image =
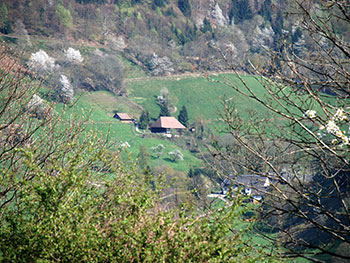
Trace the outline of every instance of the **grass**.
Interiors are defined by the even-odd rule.
[[[124,142],[128,142],[130,146],[127,150],[133,158],[136,158],[142,145],[149,149],[159,144],[163,144],[165,148],[162,155],[158,158],[151,158],[151,165],[154,166],[167,165],[176,170],[187,173],[191,166],[201,166],[202,162],[187,150],[184,150],[175,145],[172,141],[158,137],[152,138],[142,138],[139,133],[137,133],[133,124],[126,124],[122,123],[118,120],[113,118],[113,111],[118,110],[124,107],[126,112],[137,112],[137,110],[133,104],[129,104],[113,94],[103,91],[99,91],[97,92],[83,92],[74,107],[67,111],[66,116],[73,114],[77,116],[85,116],[90,112],[91,112],[89,128],[94,130],[104,136],[109,136],[110,139],[116,143],[114,147],[117,147]],[[168,157],[168,152],[178,149],[184,154],[184,161],[174,162],[170,161]],[[58,110],[62,109],[62,105],[58,105]]]
[[[169,90],[169,94],[171,102],[176,105],[177,111],[172,115],[177,116],[182,106],[185,105],[189,115],[189,122],[191,123],[197,120],[203,120],[213,127],[219,124],[218,111],[222,110],[222,103],[224,98],[231,98],[239,110],[243,117],[247,117],[250,112],[255,111],[262,116],[270,115],[262,105],[253,102],[248,98],[239,94],[227,85],[217,82],[227,80],[235,82],[238,85],[242,85],[236,77],[232,75],[223,75],[213,78],[212,82],[203,77],[189,77],[178,80],[174,79],[152,79],[145,81],[134,81],[129,84],[129,91],[131,99],[149,111],[152,118],[157,118],[159,113],[159,107],[156,102],[156,97],[160,94],[160,90],[165,87]],[[262,87],[256,79],[252,76],[248,76],[243,78],[250,86],[254,88],[259,96],[265,93]]]

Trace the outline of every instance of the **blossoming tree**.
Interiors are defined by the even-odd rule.
[[[348,32],[342,29],[350,27],[349,5],[344,1],[300,1],[296,0],[291,2],[294,8],[290,14],[302,28],[303,36],[307,39],[308,51],[303,54],[296,52],[293,46],[285,39],[280,50],[271,54],[269,66],[257,68],[251,63],[251,70],[265,91],[265,97],[260,96],[237,74],[244,88],[234,83],[230,84],[234,90],[263,105],[274,116],[270,119],[253,116],[248,121],[242,119],[239,112],[229,100],[225,101],[222,116],[227,125],[227,132],[232,136],[234,144],[239,146],[235,151],[216,149],[214,156],[222,164],[233,164],[234,170],[267,177],[272,184],[263,190],[264,201],[259,215],[265,228],[256,229],[266,236],[266,228],[277,233],[276,238],[285,247],[287,256],[292,257],[302,256],[320,262],[319,254],[326,254],[327,259],[350,260],[349,250],[343,247],[350,247],[350,148],[349,144],[350,128],[349,116],[350,112],[349,102],[350,88],[350,38]]]

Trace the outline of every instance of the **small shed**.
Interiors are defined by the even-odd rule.
[[[167,117],[163,116],[165,117],[161,117],[150,126],[150,128],[151,132],[156,133],[171,133],[169,132],[173,129],[177,130],[186,129],[186,127],[179,122],[176,118],[172,117]]]
[[[119,120],[123,123],[132,123],[134,120],[126,113],[116,113],[113,117]]]

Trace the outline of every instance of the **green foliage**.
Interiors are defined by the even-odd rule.
[[[250,262],[257,262],[265,257],[263,249],[245,243],[243,237],[250,227],[241,225],[243,214],[248,208],[244,208],[239,200],[232,202],[232,205],[214,210],[192,212],[191,207],[184,202],[179,208],[168,210],[161,206],[166,197],[161,196],[165,187],[162,176],[152,177],[147,174],[138,174],[123,159],[121,153],[114,149],[115,143],[107,141],[108,136],[101,136],[88,127],[91,121],[82,114],[78,118],[62,110],[58,113],[52,112],[40,120],[36,119],[26,109],[30,100],[38,91],[33,82],[20,76],[12,76],[10,68],[0,79],[0,125],[1,129],[0,166],[1,193],[0,198],[0,261],[5,262],[205,262],[244,262],[248,257]]]
[[[212,32],[213,31],[212,28],[210,21],[205,17],[203,21],[203,24],[200,30],[204,33],[208,32]]]
[[[140,145],[140,150],[138,155],[137,158],[137,163],[139,167],[143,170],[149,170],[150,168],[150,162],[151,156],[147,148],[143,145],[141,147]]]
[[[178,6],[179,8],[185,16],[189,17],[191,14],[191,6],[189,0],[178,0]]]
[[[8,18],[8,11],[7,7],[5,3],[2,3],[1,7],[0,8],[0,32],[1,32],[6,34],[11,33],[11,26],[10,22]]]
[[[59,4],[58,4],[56,8],[56,9],[55,13],[59,20],[61,24],[65,26],[66,27],[71,29],[73,26],[73,19],[69,10],[64,7],[63,5]]]
[[[282,47],[283,29],[284,25],[284,21],[283,16],[281,11],[278,11],[275,19],[272,23],[271,25],[273,30],[274,30],[274,38],[273,47],[275,51],[279,51]]]
[[[167,2],[167,0],[153,0],[154,5],[158,6],[159,7],[164,7]]]
[[[229,17],[231,21],[233,20],[235,24],[238,24],[244,20],[251,19],[252,17],[252,13],[249,0],[232,0],[232,4],[231,8],[229,12]]]
[[[147,129],[147,128],[149,124],[150,119],[149,112],[147,111],[143,111],[140,117],[139,126],[140,129]]]
[[[167,103],[163,103],[158,106],[160,106],[160,110],[159,117],[164,116],[170,116],[170,114]]]
[[[266,22],[271,22],[272,18],[271,17],[271,11],[272,7],[271,4],[271,0],[265,0],[262,6],[260,12],[259,10],[259,14],[263,17]]]
[[[186,106],[183,106],[180,111],[179,114],[178,118],[179,122],[183,124],[186,128],[188,125],[188,120],[189,120],[187,111]]]
[[[84,4],[91,3],[102,4],[107,3],[107,0],[75,0],[79,3]]]

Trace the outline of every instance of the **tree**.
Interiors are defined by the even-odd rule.
[[[11,33],[11,26],[10,22],[8,18],[8,10],[5,3],[3,2],[0,8],[0,32],[1,32],[5,34]]]
[[[294,1],[294,9],[289,13],[297,14],[294,18],[299,21],[308,46],[308,51],[301,57],[295,54],[287,42],[279,42],[281,48],[271,54],[269,69],[259,70],[252,66],[252,71],[265,91],[265,95],[260,95],[237,74],[244,87],[233,85],[234,90],[264,106],[274,116],[270,119],[253,115],[248,120],[242,118],[240,113],[229,100],[225,101],[222,117],[226,123],[233,144],[229,147],[217,147],[215,158],[224,166],[232,163],[236,175],[241,174],[257,174],[270,180],[270,187],[266,190],[264,203],[261,207],[260,218],[263,226],[278,234],[276,242],[285,247],[288,258],[302,256],[315,261],[323,261],[318,255],[325,255],[328,262],[332,256],[335,260],[350,260],[349,254],[342,249],[332,249],[339,246],[346,247],[349,243],[350,209],[350,180],[349,113],[348,102],[350,82],[349,65],[343,64],[350,59],[350,35],[339,29],[350,25],[349,8],[346,1],[308,2]],[[276,32],[281,29],[283,19],[276,19]],[[263,229],[256,229],[264,234]]]
[[[143,170],[150,170],[150,162],[151,156],[148,150],[144,145],[140,146],[140,150],[138,155],[137,158],[137,163],[139,167]]]
[[[166,1],[164,0],[154,0],[153,2],[156,6],[160,7],[164,7],[166,3]]]
[[[166,116],[170,116],[170,113],[168,108],[168,104],[167,103],[163,103],[158,106],[160,106],[160,110],[159,117]]]
[[[187,110],[185,106],[184,105],[179,113],[178,119],[180,123],[182,123],[186,128],[188,125],[188,119],[189,121]]]
[[[149,124],[150,119],[149,112],[147,111],[142,111],[142,113],[140,117],[139,126],[140,129],[147,129],[147,128]]]
[[[156,156],[154,157],[158,159],[163,153],[163,151],[165,148],[163,144],[160,144],[156,146],[150,148],[151,152]]]
[[[31,70],[33,70],[40,74],[45,73],[52,73],[56,68],[57,70],[57,65],[55,64],[55,60],[54,58],[49,56],[46,52],[40,49],[38,52],[34,53],[31,54],[29,62],[29,66],[31,67]]]
[[[278,11],[275,19],[272,23],[271,25],[273,30],[274,30],[275,35],[274,36],[274,48],[277,52],[279,50],[283,41],[283,33],[284,21],[283,16],[281,11]]]
[[[68,78],[65,75],[61,74],[60,77],[59,81],[60,83],[58,93],[58,97],[59,101],[65,103],[69,103],[73,101],[74,94],[74,90],[72,85]]]
[[[23,23],[20,19],[17,19],[15,23],[14,30],[14,34],[18,36],[19,36],[17,44],[19,48],[23,50],[24,49],[27,47],[33,46],[30,40],[30,38],[24,24]]]
[[[234,24],[238,24],[244,20],[251,19],[252,17],[252,13],[250,5],[250,2],[247,0],[233,0],[232,3],[231,8],[229,12],[229,17],[232,22],[233,19],[234,23]]]
[[[178,6],[181,11],[184,15],[189,17],[191,14],[191,6],[189,0],[178,0]]]
[[[265,0],[259,12],[259,14],[263,17],[266,22],[271,22],[271,0]]]
[[[181,162],[184,158],[183,155],[179,150],[175,150],[173,151],[172,151],[168,153],[170,157],[173,162],[176,162],[180,160]]]
[[[63,5],[59,4],[58,3],[55,13],[59,20],[60,24],[69,29],[71,29],[73,26],[73,19],[69,10],[64,7]]]
[[[214,31],[212,29],[212,27],[210,21],[205,17],[203,21],[203,24],[200,30],[201,30],[201,32],[205,33],[209,31],[210,32]]]
[[[76,81],[82,86],[89,90],[106,90],[110,91],[116,95],[122,95],[125,93],[124,80],[124,68],[123,64],[120,59],[116,56],[107,54],[98,50],[96,50],[84,68],[89,72],[80,72],[78,71],[74,72]]]

